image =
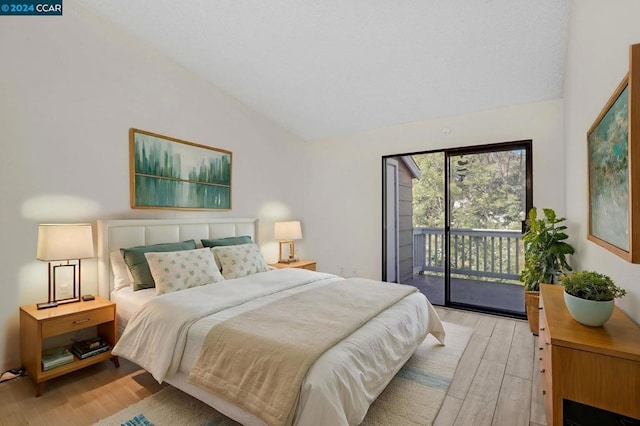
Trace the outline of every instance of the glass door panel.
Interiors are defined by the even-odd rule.
[[[446,154],[448,177],[448,222],[446,227],[448,262],[446,272],[449,276],[447,304],[459,304],[476,309],[496,311],[518,315],[524,314],[524,291],[518,277],[524,257],[522,242],[522,226],[527,210],[527,149],[523,148],[475,151],[469,150],[457,150]]]
[[[413,184],[413,235],[414,267],[415,273],[411,284],[419,288],[434,305],[445,305],[446,278],[445,273],[445,221],[446,217],[445,188],[445,152],[433,152],[412,156],[421,173],[420,179]]]

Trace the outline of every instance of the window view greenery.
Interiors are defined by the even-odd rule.
[[[451,273],[463,277],[517,283],[523,260],[521,237],[520,233],[522,222],[526,217],[525,205],[526,189],[526,155],[524,150],[508,150],[449,157],[450,167],[449,185],[451,230]],[[444,271],[444,254],[445,192],[445,153],[431,153],[412,156],[422,173],[422,178],[413,181],[413,207],[414,241],[425,248],[423,270],[427,273],[440,273]]]
[[[450,226],[457,228],[502,229],[521,230],[521,222],[527,218],[524,205],[525,193],[525,154],[523,150],[512,150],[451,157],[451,166],[450,197],[452,201],[452,216],[454,220]],[[413,155],[414,160],[422,172],[422,178],[414,181],[413,190],[413,221],[415,227],[443,227],[445,207],[444,192],[444,153],[436,153]]]

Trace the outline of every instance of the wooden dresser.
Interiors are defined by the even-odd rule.
[[[616,307],[610,320],[603,327],[591,327],[583,326],[572,318],[565,306],[562,286],[542,284],[540,295],[540,327],[538,345],[542,391],[544,395],[547,425],[559,426],[563,424],[563,399],[569,400],[640,420],[640,328]]]

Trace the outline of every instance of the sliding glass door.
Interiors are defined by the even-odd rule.
[[[521,238],[528,205],[527,174],[530,148],[525,143],[515,145],[493,146],[452,151],[446,153],[448,210],[447,219],[448,286],[445,299],[448,305],[463,305],[473,309],[492,310],[519,315],[524,314],[524,290],[518,278],[524,255]]]
[[[383,277],[417,286],[435,304],[504,314],[514,316],[524,316],[524,290],[517,277],[525,259],[521,238],[527,211],[532,207],[531,140],[395,156],[383,159],[387,170],[390,158],[399,166],[393,171],[402,175],[403,164],[415,165],[418,171],[411,176],[411,215],[410,250],[403,250],[402,245],[407,239],[406,234],[391,238],[390,233],[396,232],[389,224],[389,212],[399,213],[386,205],[382,212],[385,216],[383,257],[387,266],[383,266]],[[411,271],[397,271],[387,274],[390,259],[401,266],[407,264],[406,256],[411,253]],[[390,190],[391,178],[385,177],[384,201],[398,198],[398,189]],[[399,241],[400,249],[392,253],[388,246]]]

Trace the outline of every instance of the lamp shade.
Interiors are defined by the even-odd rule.
[[[38,230],[37,259],[44,261],[55,261],[62,260],[81,259],[94,257],[94,251],[92,229],[91,224],[40,224]]]
[[[297,240],[302,239],[301,225],[299,221],[288,221],[286,222],[275,222],[274,227],[274,238],[280,240]]]

